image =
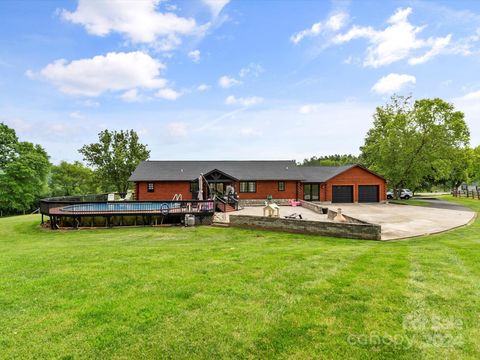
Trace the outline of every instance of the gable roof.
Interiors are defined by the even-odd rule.
[[[306,182],[326,182],[331,179],[354,167],[358,167],[382,179],[383,177],[360,165],[328,166],[299,166],[292,160],[275,160],[271,161],[263,160],[247,161],[144,161],[139,164],[128,180],[133,182],[144,181],[192,181],[198,178],[201,174],[206,175],[214,171],[218,171],[234,179],[241,181],[270,180],[296,180]]]
[[[331,179],[347,171],[352,168],[358,167],[384,180],[387,180],[380,175],[359,164],[350,164],[352,165],[334,166],[299,166],[300,170],[304,177],[304,182],[326,182]]]
[[[214,170],[218,170],[239,180],[302,180],[303,176],[294,160],[281,160],[279,161],[144,161],[139,164],[129,179],[129,181],[191,181],[197,179],[202,174],[206,174]]]
[[[299,166],[300,171],[303,175],[303,182],[325,182],[351,168],[357,165],[345,165],[343,166]]]

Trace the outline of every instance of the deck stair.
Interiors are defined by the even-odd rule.
[[[221,212],[225,213],[230,212],[237,211],[237,208],[234,206],[238,206],[238,203],[230,203],[225,199],[224,198],[219,196],[215,196],[215,200],[216,208],[217,209]]]

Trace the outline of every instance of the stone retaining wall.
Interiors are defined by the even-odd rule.
[[[364,223],[340,223],[328,221],[312,221],[296,219],[288,219],[271,217],[240,215],[230,215],[230,226],[234,227],[252,229],[264,229],[305,234],[311,234],[334,237],[347,238],[370,240],[381,240],[381,229],[380,225]]]
[[[306,201],[302,200],[300,200],[301,206],[305,208],[320,214],[325,214],[328,209],[326,206],[323,206],[319,204]]]
[[[342,213],[343,217],[348,221],[348,223],[362,224],[371,225],[371,223],[366,222],[349,216]],[[333,219],[337,216],[337,212],[330,209],[328,209],[327,218],[330,220],[335,220]]]

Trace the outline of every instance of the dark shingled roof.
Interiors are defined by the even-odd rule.
[[[197,179],[201,173],[205,175],[214,170],[217,170],[237,180],[296,180],[306,182],[325,182],[334,177],[358,165],[330,166],[299,166],[292,160],[282,160],[280,161],[145,161],[140,163],[128,180],[135,182],[140,181],[191,181]],[[372,172],[368,169],[361,167],[381,178],[381,176]]]
[[[239,180],[302,180],[303,176],[294,160],[286,161],[145,161],[140,163],[129,179],[131,181],[191,181],[199,177],[200,174],[206,174],[214,170],[218,170]]]
[[[353,167],[358,165],[345,165],[343,166],[298,166],[299,169],[303,175],[303,182],[325,182],[332,178]]]

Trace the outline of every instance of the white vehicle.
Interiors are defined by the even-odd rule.
[[[407,189],[401,189],[397,190],[400,192],[400,199],[408,200],[413,197],[413,193],[411,190]],[[394,198],[394,194],[392,190],[391,190],[387,192],[387,199],[392,199]]]

